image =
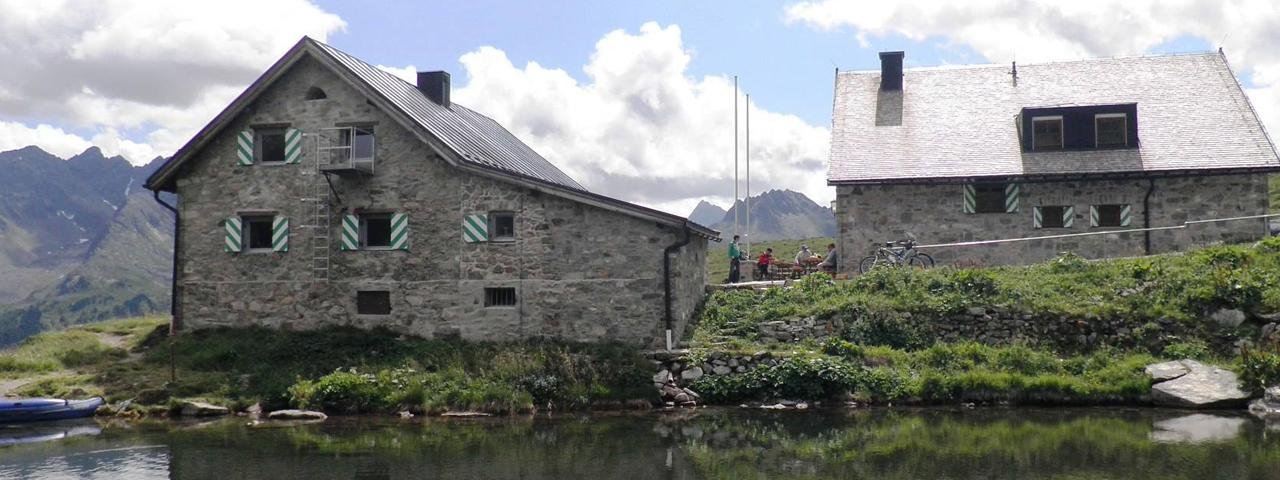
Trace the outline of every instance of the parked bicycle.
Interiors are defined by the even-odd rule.
[[[913,238],[894,242],[889,242],[873,244],[873,249],[871,254],[861,260],[859,264],[860,273],[866,273],[877,267],[888,266],[892,267],[901,266],[909,266],[915,268],[930,268],[934,266],[934,261],[931,256],[916,249],[916,243]]]

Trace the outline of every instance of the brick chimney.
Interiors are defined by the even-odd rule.
[[[886,91],[893,91],[902,90],[903,74],[903,60],[905,55],[903,51],[897,51],[895,52],[881,52],[879,55],[881,62],[881,85],[880,89]]]
[[[417,88],[428,98],[439,105],[446,107],[450,107],[450,76],[448,72],[444,71],[417,72]]]

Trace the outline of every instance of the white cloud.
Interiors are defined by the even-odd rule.
[[[411,84],[416,84],[417,80],[417,75],[418,70],[416,66],[412,65],[408,65],[404,67],[395,67],[380,65],[376,65],[377,68],[392,74],[405,81]]]
[[[59,157],[66,158],[80,153],[93,145],[90,141],[72,133],[67,132],[60,128],[44,124],[31,127],[20,123],[0,121],[0,151],[5,151],[17,149],[31,145],[36,145],[49,152]]]
[[[973,0],[960,4],[947,0],[922,0],[907,2],[860,2],[836,0],[817,0],[797,3],[786,7],[786,19],[823,30],[852,29],[859,41],[868,44],[874,36],[900,35],[916,41],[940,40],[969,46],[992,62],[1057,60],[1086,57],[1140,54],[1162,44],[1184,37],[1198,38],[1212,45],[1223,47],[1236,73],[1251,74],[1253,85],[1247,91],[1270,133],[1280,135],[1280,29],[1280,3],[1270,0],[1096,0],[1069,2],[1044,0],[1017,2],[1002,0]]]
[[[344,21],[304,0],[192,2],[172,2],[160,0],[111,0],[87,2],[0,0],[0,65],[0,118],[8,119],[11,132],[15,123],[51,123],[95,132],[91,141],[107,143],[101,146],[107,154],[123,154],[136,164],[148,161],[156,154],[170,155],[304,34],[321,40],[345,27]],[[145,138],[135,142],[119,135],[121,131],[142,132]],[[27,133],[9,138],[38,136],[39,125]]]
[[[596,45],[595,51],[583,69],[589,81],[581,84],[566,72],[531,62],[521,67],[514,65],[502,50],[486,46],[461,56],[469,81],[452,94],[456,101],[492,117],[591,190],[685,216],[703,197],[724,205],[733,199],[733,79],[722,76],[692,77],[685,71],[694,57],[684,48],[679,27],[646,23],[636,35],[620,30],[608,33]],[[829,135],[827,128],[809,125],[796,116],[767,111],[752,104],[752,186],[757,193],[767,188],[788,188],[800,191],[822,204],[834,197],[834,191],[824,184]],[[744,119],[746,105],[740,103]]]

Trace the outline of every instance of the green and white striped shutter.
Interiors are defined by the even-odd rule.
[[[1131,210],[1130,205],[1126,204],[1122,206],[1120,214],[1120,226],[1126,227],[1130,226],[1131,220]]]
[[[1033,206],[1033,228],[1038,229],[1043,228],[1042,207],[1038,206]]]
[[[976,212],[976,190],[974,184],[965,184],[963,191],[963,213],[972,214]]]
[[[340,249],[344,251],[354,251],[359,249],[359,221],[357,215],[344,215],[341,227],[341,238]]]
[[[237,135],[237,145],[236,149],[238,164],[247,166],[254,164],[254,133],[250,130],[242,130]]]
[[[301,129],[288,128],[285,134],[285,164],[295,164],[300,163],[302,156],[302,139],[303,137]]]
[[[1098,210],[1097,205],[1090,205],[1090,227],[1099,227],[1099,214]]]
[[[1005,197],[1006,213],[1016,213],[1019,209],[1019,185],[1016,183],[1010,183],[1006,185],[1005,192]]]
[[[289,240],[289,222],[287,217],[279,216],[275,216],[272,225],[272,250],[275,252],[287,252]]]
[[[224,240],[224,251],[231,253],[237,253],[242,251],[242,225],[240,217],[229,217],[224,222],[225,233]]]
[[[487,214],[471,214],[464,216],[462,224],[462,237],[464,242],[471,243],[486,242],[489,236]]]
[[[1066,206],[1063,211],[1063,219],[1062,223],[1064,228],[1071,228],[1073,224],[1074,216],[1074,206]]]
[[[391,218],[391,249],[408,250],[408,238],[409,234],[408,225],[408,215],[401,213],[394,213]]]

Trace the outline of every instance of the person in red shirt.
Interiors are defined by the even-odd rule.
[[[757,278],[766,278],[767,276],[769,267],[773,260],[773,252],[772,248],[767,248],[765,252],[760,255],[757,260]]]

